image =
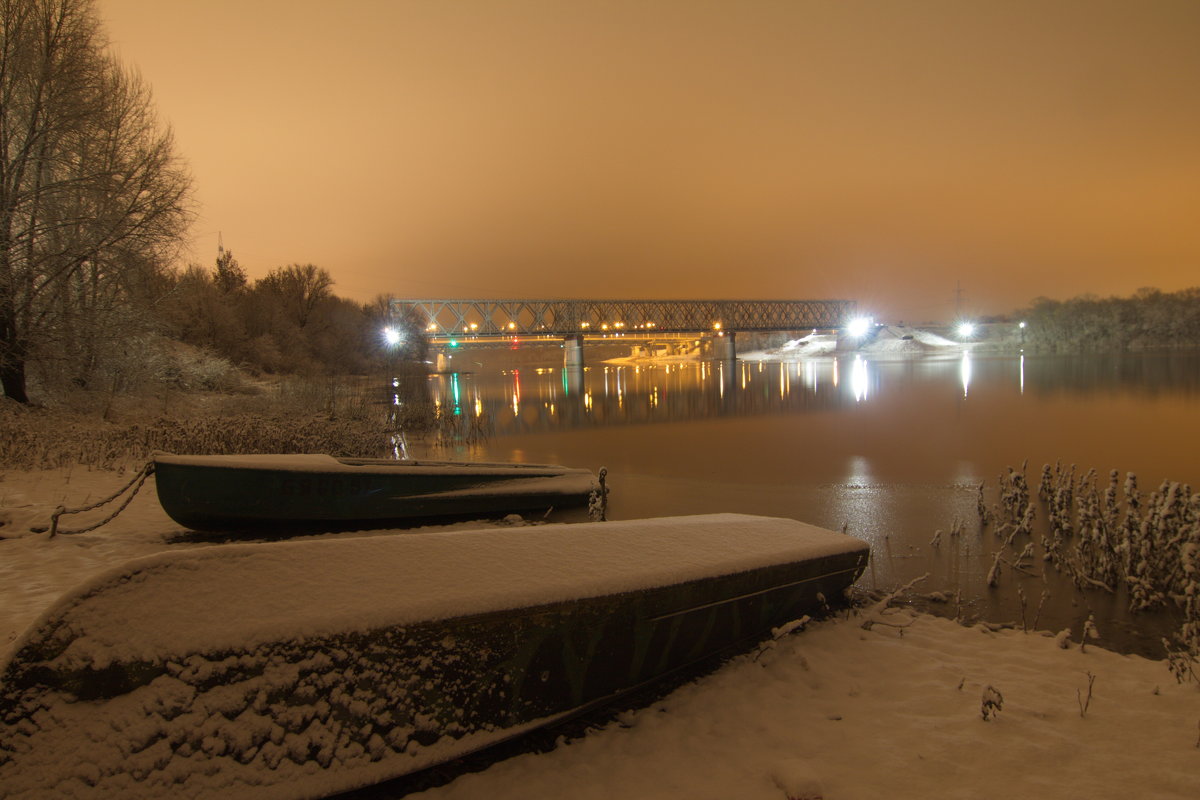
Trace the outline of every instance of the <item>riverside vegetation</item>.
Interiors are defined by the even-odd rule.
[[[1164,292],[1154,288],[1142,288],[1129,297],[1100,297],[1086,295],[1063,301],[1043,297],[1035,299],[1028,308],[1015,313],[1012,317],[1026,321],[1023,345],[1033,350],[1059,352],[1107,352],[1164,348],[1200,348],[1200,286],[1174,292]]]
[[[292,453],[320,452],[336,456],[377,457],[405,457],[408,443],[422,442],[432,449],[470,442],[490,434],[490,420],[486,414],[469,416],[444,413],[429,400],[423,365],[408,365],[384,376],[328,376],[317,378],[286,376],[269,380],[243,381],[237,393],[171,392],[149,397],[125,397],[108,405],[103,417],[92,411],[57,407],[33,407],[0,400],[0,469],[34,470],[79,465],[102,469],[118,469],[146,459],[155,451],[195,454]]]
[[[995,587],[1003,565],[1016,571],[1028,571],[1035,558],[1068,576],[1080,591],[1124,592],[1133,613],[1169,608],[1182,614],[1178,631],[1162,640],[1169,664],[1177,680],[1200,682],[1200,495],[1183,483],[1165,482],[1147,496],[1139,490],[1136,475],[1112,470],[1102,483],[1094,469],[1078,476],[1076,466],[1044,465],[1034,498],[1025,476],[1025,465],[999,477],[998,503],[988,509],[980,486],[979,513],[984,527],[994,524],[993,533],[999,543],[988,580]],[[1047,518],[1039,541],[1035,541],[1038,500]]]

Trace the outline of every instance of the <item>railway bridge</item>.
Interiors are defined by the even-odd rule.
[[[660,334],[708,334],[714,337],[718,358],[734,359],[737,332],[795,331],[841,327],[855,314],[856,302],[849,300],[634,300],[522,299],[500,300],[442,299],[392,299],[389,311],[394,321],[420,327],[434,342],[463,337],[555,336],[564,338],[566,366],[583,366],[583,343],[590,338],[611,337],[617,335],[651,337]]]

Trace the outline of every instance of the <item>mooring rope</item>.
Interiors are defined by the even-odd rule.
[[[155,462],[151,459],[137,472],[129,482],[118,491],[106,498],[86,506],[67,510],[64,506],[58,506],[51,516],[49,531],[49,535],[52,539],[56,535],[72,535],[86,533],[96,530],[116,518],[130,503],[137,494],[148,477],[154,472]],[[64,515],[82,513],[99,508],[115,500],[130,489],[134,487],[126,499],[108,516],[99,522],[86,528],[70,530],[58,530],[59,518]]]

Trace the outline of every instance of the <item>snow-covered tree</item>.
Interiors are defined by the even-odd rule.
[[[100,337],[100,342],[127,335],[133,298],[151,282],[147,277],[171,255],[188,221],[189,176],[175,154],[172,136],[154,117],[148,86],[109,55],[93,0],[0,0],[0,383],[6,396],[26,403],[28,364],[57,343]]]

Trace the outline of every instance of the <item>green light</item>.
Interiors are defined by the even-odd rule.
[[[451,339],[449,343],[449,346],[453,348],[457,348],[458,344],[457,340],[456,340]]]

